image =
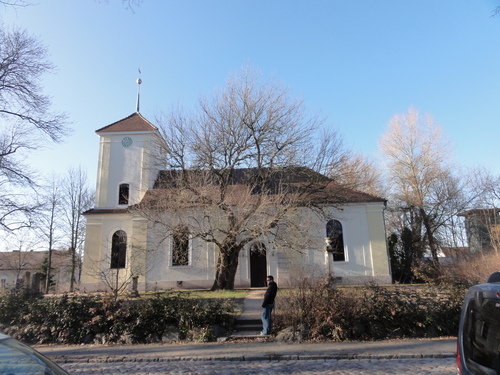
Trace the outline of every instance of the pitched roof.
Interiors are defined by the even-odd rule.
[[[48,256],[48,251],[13,251],[11,252],[0,252],[0,270],[15,270],[19,269],[26,270],[35,270],[39,269],[43,262]],[[53,250],[51,260],[52,262],[51,267],[56,268],[60,267],[71,260],[71,251],[67,250]]]
[[[288,186],[287,191],[304,203],[325,204],[337,204],[381,202],[385,203],[386,199],[348,188],[333,181],[327,177],[308,168],[302,167],[290,167],[272,171],[268,168],[261,169],[251,168],[233,169],[227,188],[228,204],[237,204],[244,197],[249,187],[253,194],[257,195],[264,190],[270,195],[279,194],[282,186]],[[204,193],[215,197],[218,193],[209,187],[218,185],[218,181],[214,174],[207,171],[200,171],[162,170],[159,174],[153,188],[147,192],[139,206],[153,207],[169,196],[182,196],[196,204],[197,198],[189,196],[189,188],[185,193],[181,193],[185,184],[194,184],[203,188]],[[258,176],[267,174],[264,184],[259,184]]]
[[[155,126],[142,116],[139,112],[135,112],[127,117],[113,123],[97,130],[96,129],[96,133],[113,132],[120,132],[143,131],[156,131],[157,127]]]
[[[178,187],[179,182],[184,179],[199,181],[202,180],[213,185],[218,185],[218,180],[217,176],[229,171],[228,182],[228,186],[247,185],[254,184],[263,179],[270,187],[281,183],[292,184],[296,184],[317,182],[325,184],[331,181],[329,178],[306,167],[287,167],[285,168],[277,168],[273,169],[269,168],[240,168],[224,171],[192,170],[164,170],[160,171],[155,182],[153,189],[165,189]]]

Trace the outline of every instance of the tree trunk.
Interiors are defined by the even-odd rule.
[[[234,289],[234,285],[235,277],[238,266],[238,258],[241,247],[234,244],[233,245],[229,245],[224,248],[220,250],[217,264],[215,280],[211,289],[213,291],[215,290]]]
[[[48,251],[47,268],[46,272],[45,289],[45,294],[48,294],[50,289],[50,278],[51,274],[52,254],[52,250],[50,246]],[[52,246],[52,244],[49,245]]]
[[[73,246],[70,250],[71,252],[71,260],[70,285],[70,291],[71,293],[74,292],[74,282],[75,278],[76,260],[76,250]]]
[[[438,251],[438,245],[436,240],[433,234],[429,217],[423,209],[421,209],[421,214],[423,223],[426,231],[428,243],[431,253],[432,257],[433,265],[437,267],[439,266]]]
[[[116,268],[116,277],[115,284],[113,292],[114,297],[114,301],[116,302],[118,298],[119,284],[119,268]]]

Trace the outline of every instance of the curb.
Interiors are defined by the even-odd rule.
[[[203,361],[251,362],[293,361],[304,360],[335,360],[339,361],[344,360],[399,360],[410,359],[455,358],[455,353],[441,353],[439,354],[411,354],[389,355],[350,354],[322,355],[267,355],[245,356],[227,356],[205,357],[113,357],[96,357],[92,358],[70,357],[50,357],[53,361],[59,364],[63,363],[106,363],[129,362],[177,362],[184,361],[188,362]]]

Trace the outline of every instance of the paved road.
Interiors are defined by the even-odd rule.
[[[346,375],[387,375],[391,374],[434,375],[456,375],[455,359],[451,358],[423,358],[419,359],[406,359],[390,360],[386,359],[342,360],[300,360],[278,361],[182,361],[160,362],[143,362],[81,363],[69,363],[60,365],[71,374],[133,374],[137,375],[148,374],[195,374],[199,375],[268,374],[305,374],[318,375],[323,374]]]
[[[103,346],[41,346],[36,348],[57,362],[71,374],[218,374],[285,374],[386,375],[390,374],[435,375],[456,375],[454,353],[456,346],[456,338],[426,339],[412,339],[388,340],[376,342],[352,342],[340,343],[336,342],[314,343],[245,342],[129,345]]]

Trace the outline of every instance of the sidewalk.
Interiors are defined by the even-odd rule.
[[[292,343],[276,342],[258,338],[257,341],[231,341],[208,343],[151,344],[143,345],[80,345],[62,346],[58,345],[40,346],[34,346],[37,350],[58,362],[108,362],[131,361],[153,361],[206,360],[213,361],[217,360],[240,361],[330,359],[394,358],[424,358],[453,357],[456,349],[456,338],[432,339],[405,339],[365,342]],[[260,319],[261,303],[265,289],[254,289],[247,294],[240,319]]]
[[[262,307],[261,307],[266,288],[254,288],[249,291],[245,297],[243,304],[243,310],[242,314],[237,319],[246,320],[261,319]]]

